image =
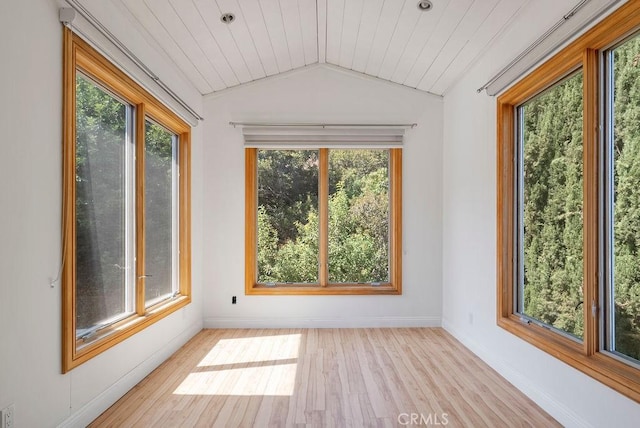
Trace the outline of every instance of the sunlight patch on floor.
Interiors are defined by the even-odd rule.
[[[187,377],[173,393],[177,395],[201,395],[250,396],[257,395],[280,396],[289,396],[293,395],[296,373],[298,364],[280,364],[264,366],[190,373]]]
[[[227,339],[220,340],[207,354],[172,393],[178,395],[222,395],[249,396],[253,395],[292,396],[294,389],[301,336],[297,334]]]
[[[220,340],[203,359],[199,362],[198,367],[216,366],[228,364],[236,364],[267,361],[285,360],[298,358],[301,336],[300,334],[285,334],[287,335],[264,336],[227,339]]]

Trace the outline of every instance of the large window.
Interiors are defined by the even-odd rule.
[[[67,371],[186,304],[190,301],[189,196],[189,126],[172,113],[80,39],[65,28],[64,143],[64,254],[63,287],[63,371]]]
[[[640,2],[629,2],[500,96],[498,106],[498,324],[504,328],[630,397],[640,402],[640,126]]]
[[[327,294],[400,294],[401,196],[401,149],[343,149],[283,150],[247,148],[246,153],[246,237],[246,293],[251,294],[294,294],[298,293]]]

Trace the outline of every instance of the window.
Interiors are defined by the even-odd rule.
[[[246,148],[246,294],[401,294],[401,149],[268,149]]]
[[[498,241],[498,325],[633,399],[640,402],[640,232],[640,38],[640,3],[630,1],[501,95],[498,100]]]
[[[518,235],[519,247],[516,255],[519,266],[517,288],[517,311],[528,320],[541,323],[580,341],[583,335],[582,296],[583,261],[582,210],[583,197],[582,148],[583,123],[582,72],[578,70],[570,77],[539,94],[517,108],[518,162],[520,186],[518,198]]]
[[[622,358],[640,365],[640,125],[640,34],[606,51],[604,57],[606,76],[607,97],[605,102],[607,130],[605,140],[605,204],[606,220],[605,224],[606,250],[605,255],[606,289],[604,296],[606,307],[605,349]]]
[[[156,321],[190,302],[189,149],[190,127],[69,30],[65,28],[64,89],[64,126],[63,205],[64,209],[63,320],[63,372],[70,370]]]

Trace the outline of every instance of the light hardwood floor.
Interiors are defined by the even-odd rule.
[[[260,427],[329,426],[344,427],[393,426],[506,427],[526,426],[541,427],[559,426],[556,421],[441,328],[404,328],[384,329],[265,329],[203,330],[176,353],[92,423],[91,427],[211,427]]]

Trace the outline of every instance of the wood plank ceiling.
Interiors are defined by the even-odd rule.
[[[432,93],[442,95],[484,51],[528,0],[431,0],[433,7],[428,11],[420,11],[417,0],[110,0],[135,19],[203,95],[315,63],[327,63]],[[230,24],[223,23],[220,16],[225,13],[233,13],[236,19]]]

